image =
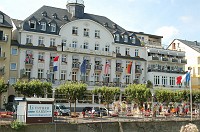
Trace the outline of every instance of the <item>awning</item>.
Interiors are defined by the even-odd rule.
[[[147,52],[152,53],[159,53],[157,49],[147,49]]]
[[[74,56],[73,54],[72,59],[79,59],[79,56],[75,55]]]

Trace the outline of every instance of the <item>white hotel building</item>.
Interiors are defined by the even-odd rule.
[[[16,65],[19,72],[18,78],[29,78],[46,79],[54,82],[64,82],[65,80],[76,81],[85,81],[88,85],[88,89],[92,89],[96,86],[100,86],[104,85],[111,86],[119,86],[122,91],[126,85],[135,82],[144,83],[149,79],[155,86],[163,86],[172,88],[177,87],[175,81],[176,76],[183,75],[185,63],[181,63],[181,60],[184,59],[184,52],[176,52],[162,49],[161,44],[161,36],[146,34],[139,32],[131,32],[124,29],[106,17],[85,13],[84,12],[84,5],[83,1],[75,1],[73,2],[67,2],[66,9],[54,8],[56,7],[43,6],[23,21],[13,19],[16,29],[13,33],[13,39],[17,40],[18,44],[14,43],[11,46],[18,46],[18,51],[20,59],[19,63]],[[80,67],[85,58],[87,61],[87,73],[81,76]],[[59,60],[58,71],[53,72],[53,59],[55,56],[59,56]],[[127,65],[132,61],[132,65],[131,74],[127,74],[126,69]],[[105,63],[110,63],[109,73],[105,75],[104,72]],[[177,61],[173,61],[175,58]]]

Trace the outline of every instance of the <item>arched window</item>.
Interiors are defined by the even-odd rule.
[[[0,23],[4,23],[3,22],[4,19],[2,18],[4,18],[2,14],[0,14]]]

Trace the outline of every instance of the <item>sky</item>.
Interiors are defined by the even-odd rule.
[[[199,8],[200,4],[200,0],[84,0],[85,9],[85,13],[88,13],[107,17],[125,29],[129,31],[142,32],[154,35],[163,36],[162,43],[164,47],[168,45],[175,39],[180,39],[192,41],[196,41],[200,42],[200,12]],[[64,9],[68,0],[0,0],[0,11],[2,11],[12,18],[16,19],[23,20],[32,14],[37,10],[44,5],[56,7]]]

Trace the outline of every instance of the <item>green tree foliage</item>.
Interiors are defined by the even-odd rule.
[[[128,88],[125,88],[125,93],[129,100],[132,100],[139,104],[140,106],[144,105],[142,104],[147,101],[149,97],[150,98],[151,97],[151,93],[149,88],[146,87],[146,85],[140,84],[131,84],[126,87]]]
[[[29,97],[33,97],[35,95],[39,97],[44,97],[45,94],[52,93],[52,87],[51,83],[47,82],[42,82],[39,80],[31,80],[30,82],[22,81],[17,81],[13,86],[13,87],[18,94],[23,94],[25,96]]]
[[[93,91],[93,93],[98,94],[102,95],[101,96],[101,98],[107,106],[107,108],[110,106],[108,105],[114,101],[114,97],[118,94],[120,93],[120,88],[116,87],[111,87],[101,86],[103,87],[95,88]]]
[[[71,103],[73,102],[75,103],[74,112],[76,112],[76,100],[82,99],[82,98],[86,92],[87,90],[87,85],[83,83],[79,82],[67,82],[61,85],[56,89],[56,93],[59,94],[65,94],[67,97],[67,99],[70,103],[70,110],[71,108]]]
[[[8,86],[4,81],[3,79],[0,79],[0,95],[5,92],[7,91],[8,87]]]

